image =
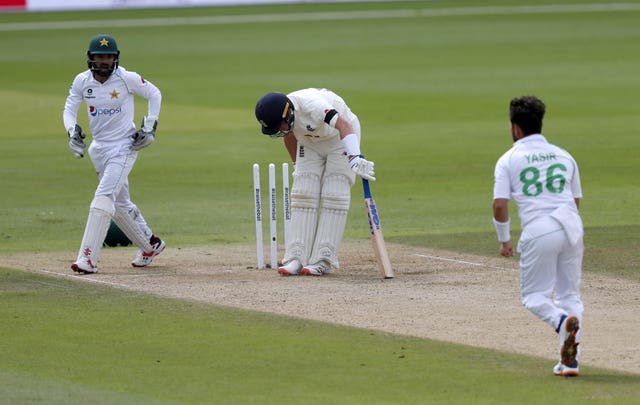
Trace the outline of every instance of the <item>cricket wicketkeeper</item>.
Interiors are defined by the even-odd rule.
[[[97,265],[101,247],[106,236],[112,219],[131,241],[139,247],[138,254],[131,264],[136,267],[148,266],[155,256],[163,251],[165,243],[152,232],[138,208],[130,199],[128,177],[138,156],[138,151],[153,143],[161,104],[161,93],[157,87],[134,72],[129,72],[119,65],[120,52],[113,37],[102,33],[91,39],[87,53],[88,69],[77,75],[73,81],[64,107],[63,120],[69,139],[69,145],[76,158],[83,158],[85,151],[85,134],[77,122],[77,113],[82,101],[86,103],[88,120],[93,139],[88,152],[97,173],[99,182],[90,206],[83,238],[76,261],[70,267],[76,272],[86,274],[98,272]],[[141,96],[148,100],[148,111],[137,131],[134,122],[134,95]]]

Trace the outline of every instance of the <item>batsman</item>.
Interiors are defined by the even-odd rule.
[[[277,272],[283,275],[304,275],[321,276],[330,272],[331,268],[339,268],[338,255],[350,205],[351,188],[357,175],[374,182],[374,163],[361,157],[360,149],[361,129],[359,120],[339,95],[327,89],[306,88],[287,94],[272,92],[263,95],[256,104],[255,115],[262,127],[262,133],[273,138],[283,137],[285,147],[295,166],[291,196],[291,228],[282,265]]]

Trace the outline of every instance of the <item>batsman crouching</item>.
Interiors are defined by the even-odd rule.
[[[130,199],[128,177],[138,156],[138,151],[154,142],[161,101],[161,94],[158,88],[134,72],[129,72],[119,65],[120,52],[113,37],[101,33],[91,39],[87,53],[88,69],[76,76],[72,83],[64,108],[63,119],[69,138],[69,147],[76,158],[83,158],[85,151],[85,135],[77,122],[77,113],[82,101],[86,103],[89,123],[93,139],[89,148],[89,156],[98,175],[99,182],[91,203],[83,237],[76,261],[71,266],[73,271],[84,274],[96,273],[101,248],[112,220],[139,249],[137,255],[131,264],[135,267],[146,267],[165,247],[165,242],[153,234],[138,208]],[[141,128],[137,132],[134,122],[134,95],[138,95],[148,100],[148,111],[142,122]]]
[[[261,97],[256,104],[255,114],[262,127],[262,133],[274,138],[281,137],[295,167],[291,195],[291,227],[282,266],[278,268],[278,273],[284,275],[295,275],[302,274],[320,276],[330,272],[331,268],[339,268],[338,255],[350,205],[350,191],[357,175],[374,182],[374,163],[360,157],[360,124],[358,118],[349,108],[341,97],[327,89],[307,88],[287,94],[272,92]]]

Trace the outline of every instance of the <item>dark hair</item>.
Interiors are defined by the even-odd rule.
[[[542,124],[546,108],[544,103],[541,100],[534,96],[524,96],[522,97],[512,99],[510,103],[510,120],[512,124],[517,124],[523,132],[524,136],[542,132]]]

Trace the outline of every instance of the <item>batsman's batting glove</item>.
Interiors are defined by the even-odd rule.
[[[367,180],[371,181],[375,181],[376,179],[374,176],[374,162],[365,159],[359,156],[350,156],[349,159],[349,163],[351,170],[361,177]]]
[[[83,158],[86,146],[84,140],[86,136],[83,132],[81,127],[77,123],[74,128],[69,128],[68,132],[69,140],[69,146],[73,153],[76,158]]]
[[[155,133],[157,126],[157,120],[148,118],[149,117],[143,117],[141,128],[132,136],[133,140],[132,149],[138,151],[150,145],[154,142],[155,138]]]

